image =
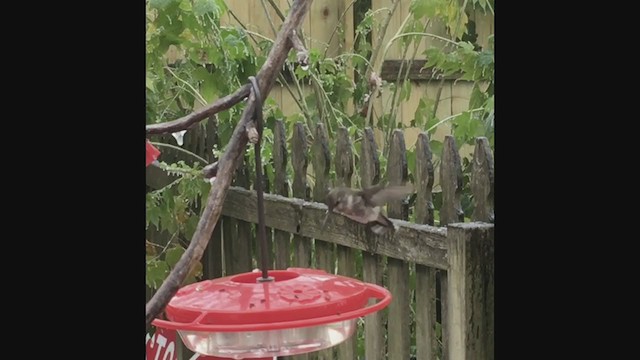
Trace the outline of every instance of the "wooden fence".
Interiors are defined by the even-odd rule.
[[[323,124],[318,124],[311,143],[302,123],[296,124],[288,142],[283,122],[276,121],[272,164],[273,184],[265,184],[272,194],[265,194],[265,208],[272,266],[279,270],[290,266],[312,267],[382,285],[391,291],[394,299],[386,310],[366,317],[358,335],[334,348],[294,358],[299,359],[358,359],[357,338],[364,336],[364,359],[425,359],[493,359],[493,282],[494,256],[493,221],[494,165],[491,151],[486,138],[477,138],[474,152],[471,184],[474,206],[471,222],[464,223],[460,200],[463,179],[459,155],[453,137],[446,137],[440,160],[440,182],[442,189],[442,206],[439,210],[439,227],[432,226],[436,220],[432,191],[434,169],[427,133],[420,133],[417,139],[414,179],[415,195],[411,200],[389,204],[387,212],[399,228],[394,235],[376,236],[363,226],[337,215],[330,216],[326,228],[322,228],[326,207],[323,202],[328,189],[333,186],[369,186],[385,179],[391,184],[403,184],[409,178],[403,131],[394,131],[386,170],[381,168],[372,129],[366,128],[355,146],[346,128],[339,128],[335,138],[335,157],[331,157],[330,145]],[[251,190],[252,177],[245,163],[237,171],[235,182],[227,194],[222,217],[215,230],[203,259],[204,278],[213,278],[253,270],[260,262],[254,227],[257,222],[257,203],[255,191]],[[191,131],[184,144],[188,147],[208,144],[206,131]],[[314,171],[315,185],[308,184],[310,165]],[[287,166],[292,166],[293,179],[287,177]],[[330,169],[335,169],[335,180],[330,179]],[[360,183],[353,182],[354,175],[359,175]]]

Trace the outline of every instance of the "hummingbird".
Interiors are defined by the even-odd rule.
[[[357,222],[368,225],[375,234],[381,235],[392,229],[396,230],[393,224],[384,214],[381,207],[390,201],[399,200],[414,191],[411,186],[386,186],[379,184],[361,190],[344,187],[337,187],[330,190],[326,198],[325,202],[328,208],[323,224],[323,228],[328,218],[329,213],[332,212],[345,216]]]

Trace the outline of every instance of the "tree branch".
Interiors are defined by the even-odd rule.
[[[213,103],[207,106],[195,111],[188,115],[178,119],[158,124],[146,125],[146,135],[152,135],[157,134],[172,133],[188,129],[190,126],[215,114],[228,109],[241,101],[249,95],[250,89],[250,85],[246,84],[239,89],[234,93],[226,96],[217,100]]]
[[[146,320],[147,326],[162,312],[170,300],[176,293],[193,267],[201,258],[220,216],[225,198],[233,176],[248,140],[246,128],[255,113],[255,98],[252,91],[240,121],[236,126],[224,153],[218,162],[218,175],[211,186],[206,205],[189,246],[169,275],[152,298],[146,305]],[[288,37],[300,26],[312,0],[295,0],[268,57],[256,77],[263,102],[272,88],[276,78],[282,68],[292,45]],[[234,94],[218,100],[216,104],[226,99],[227,108],[232,106],[231,99],[239,98],[236,103],[246,96],[238,96],[241,90]],[[161,127],[155,124],[156,133],[160,133],[160,128],[167,132],[173,132],[184,129],[177,125]],[[192,123],[201,120],[192,114]],[[250,85],[241,87],[249,93]],[[182,127],[188,121],[180,119],[173,122],[182,121]],[[210,110],[203,118],[211,115],[214,110]],[[217,109],[222,110],[222,104]],[[146,131],[149,135],[149,126]]]

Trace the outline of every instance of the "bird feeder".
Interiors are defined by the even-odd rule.
[[[251,272],[195,283],[181,288],[166,307],[167,320],[155,319],[153,325],[177,331],[186,347],[200,354],[228,359],[271,358],[278,356],[288,356],[322,350],[336,345],[350,338],[356,330],[358,318],[385,308],[391,302],[391,293],[382,287],[346,277],[333,275],[321,270],[298,268],[289,268],[285,270],[272,270],[268,272],[271,281],[263,281],[259,273]],[[369,299],[378,299],[376,303],[368,305]]]
[[[322,270],[299,268],[289,268],[285,270],[269,270],[262,183],[263,179],[260,151],[260,140],[263,126],[261,98],[256,78],[250,77],[256,103],[255,124],[259,135],[255,145],[256,184],[258,219],[258,238],[261,249],[261,270],[194,283],[181,288],[165,307],[166,320],[156,319],[151,323],[158,327],[177,331],[186,347],[197,353],[220,359],[272,359],[279,356],[288,356],[312,352],[332,347],[350,338],[357,329],[356,319],[386,308],[393,298],[389,291],[382,287],[347,277],[330,274]],[[374,299],[378,302],[369,302]]]

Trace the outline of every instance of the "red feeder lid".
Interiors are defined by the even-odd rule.
[[[246,273],[192,284],[181,288],[165,308],[168,321],[156,319],[154,325],[170,329],[194,331],[228,332],[275,330],[320,325],[357,318],[382,309],[391,302],[391,294],[385,288],[346,277],[333,275],[321,270],[298,268],[290,268],[285,271],[279,270],[269,271],[269,275],[275,279],[273,282],[257,282],[261,275],[257,272]],[[370,298],[381,300],[370,306],[366,306]]]
[[[156,148],[147,140],[146,141],[146,167],[147,167],[159,157],[160,153],[160,151]]]

